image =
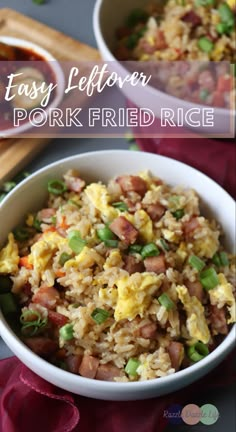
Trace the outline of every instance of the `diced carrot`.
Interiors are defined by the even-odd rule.
[[[59,226],[61,228],[65,230],[70,226],[66,223],[66,218],[63,214],[62,219],[62,220]]]
[[[68,318],[65,316],[55,311],[49,310],[48,311],[48,317],[49,321],[53,323],[55,325],[59,327],[61,327],[68,323]]]
[[[65,272],[63,272],[63,271],[59,269],[59,271],[58,269],[55,273],[57,278],[60,278],[65,276]]]
[[[29,270],[32,270],[33,269],[33,265],[29,262],[29,256],[24,256],[20,258],[19,263],[20,267],[24,267]]]
[[[44,234],[50,232],[55,232],[56,230],[57,229],[53,226],[52,226],[48,228],[42,233]]]

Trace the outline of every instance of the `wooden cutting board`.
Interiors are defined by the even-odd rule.
[[[39,22],[10,9],[5,8],[0,10],[0,36],[9,36],[21,38],[38,44],[51,53],[57,60],[95,61],[100,58],[98,51],[91,47],[73,39],[56,30],[49,27]],[[0,184],[4,181],[13,177],[18,172],[24,168],[32,158],[49,143],[50,139],[44,138],[38,138],[18,139],[10,138],[8,139],[0,140]]]

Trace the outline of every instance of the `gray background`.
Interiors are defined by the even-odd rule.
[[[95,0],[48,0],[46,4],[40,6],[36,5],[30,0],[0,0],[0,7],[8,7],[17,10],[50,26],[54,27],[72,37],[90,45],[96,46],[92,26],[92,12]],[[234,432],[236,423],[235,412],[235,404],[236,400],[233,386],[230,386],[226,389],[211,393],[207,391],[207,384],[202,390],[202,395],[201,399],[197,399],[193,396],[189,403],[194,403],[200,405],[207,403],[212,403],[219,409],[220,417],[216,424],[211,426],[205,426],[201,424],[195,426],[179,425],[167,427],[168,432],[174,431],[179,432],[221,432],[225,429],[229,432]],[[84,152],[102,149],[119,148],[127,149],[129,145],[124,139],[59,139],[53,141],[31,164],[28,168],[31,172],[51,162],[66,156]],[[0,338],[0,358],[8,357],[12,354]]]

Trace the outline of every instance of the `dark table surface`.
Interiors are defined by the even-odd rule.
[[[32,0],[0,0],[0,8],[7,7],[16,10],[55,28],[80,41],[95,47],[96,43],[93,32],[92,25],[92,13],[95,0],[47,0],[46,4],[39,6],[34,4]],[[193,396],[189,403],[197,404],[200,406],[206,403],[213,404],[216,406],[220,414],[220,418],[214,425],[206,426],[200,423],[196,426],[178,425],[170,425],[166,431],[187,432],[221,432],[225,430],[228,432],[234,432],[236,424],[235,405],[236,400],[234,387],[229,385],[227,389],[217,391],[209,392],[207,388],[207,379],[206,382],[206,387],[202,389],[202,395],[200,399]],[[129,145],[125,139],[83,139],[56,139],[43,151],[37,157],[26,169],[32,172],[44,166],[49,163],[64,157],[80,153],[97,150],[112,149],[127,149]],[[2,359],[13,355],[0,337],[0,358]]]

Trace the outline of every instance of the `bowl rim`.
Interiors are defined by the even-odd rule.
[[[210,370],[210,364],[222,361],[225,356],[233,349],[235,342],[236,323],[233,325],[229,333],[221,343],[206,357],[199,362],[184,369],[163,377],[145,381],[127,382],[108,382],[86,378],[61,369],[45,360],[37,355],[24,344],[11,328],[0,310],[0,333],[5,341],[16,354],[19,358],[23,357],[23,362],[33,370],[29,364],[33,362],[38,365],[37,369],[42,371],[46,369],[55,379],[59,378],[69,385],[75,382],[85,386],[89,391],[94,389],[94,386],[105,392],[116,389],[120,391],[128,389],[133,390],[148,390],[158,386],[161,388],[171,383],[179,383],[184,379],[193,375],[200,371],[202,375]],[[125,157],[130,156],[130,150],[103,150],[83,153],[60,159],[43,167],[25,179],[12,190],[4,199],[0,205],[0,209],[6,206],[11,198],[17,195],[18,191],[33,180],[41,177],[42,174],[48,173],[52,170],[74,160],[90,158],[96,160],[97,155],[104,156],[102,155],[112,156],[114,161],[116,155],[121,154]],[[227,197],[227,199],[235,203],[234,199],[219,185],[213,180],[196,169],[186,164],[165,156],[143,152],[139,152],[142,156],[148,155],[156,158],[162,161],[167,161],[172,163],[176,166],[187,168],[190,173],[196,174],[201,176],[203,180],[211,181],[214,188],[219,188]],[[28,357],[33,359],[27,363],[24,359]],[[18,348],[14,351],[14,345]]]
[[[56,79],[56,83],[60,82],[60,86],[57,86],[56,93],[55,97],[50,104],[45,110],[45,113],[47,113],[51,107],[58,106],[62,100],[64,95],[65,81],[65,77],[62,69],[57,59],[48,51],[36,43],[21,38],[4,35],[0,35],[0,42],[2,42],[12,46],[29,49],[38,54],[42,56],[43,59],[50,63],[50,67],[54,74]],[[8,129],[2,130],[0,128],[0,138],[4,139],[13,137],[31,129],[32,126],[28,121],[22,125],[18,127],[12,127]]]
[[[104,38],[102,30],[100,21],[100,17],[103,0],[96,0],[93,11],[93,26],[95,37],[97,41],[99,48],[102,46],[108,60],[109,61],[117,62],[124,73],[128,71],[123,65],[126,62],[122,62],[116,59],[112,52],[109,48]],[[160,94],[165,96],[166,100],[170,105],[168,106],[176,105],[177,102],[181,100],[184,105],[183,108],[187,110],[192,108],[191,102],[178,98],[155,88],[148,84],[144,87],[150,95],[154,95],[157,99]],[[235,114],[235,106],[229,109],[209,106],[209,108],[214,108],[216,115],[223,116]],[[202,109],[207,107],[207,106],[195,103],[194,108]],[[137,84],[137,88],[141,88],[141,84]]]

